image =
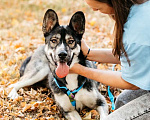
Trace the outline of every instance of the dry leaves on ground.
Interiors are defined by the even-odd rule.
[[[112,34],[114,22],[107,16],[93,11],[86,5],[84,1],[76,0],[63,0],[63,5],[61,0],[49,0],[51,1],[43,0],[15,0],[11,1],[1,0],[0,9],[0,71],[0,119],[7,120],[54,120],[64,120],[64,118],[60,112],[54,101],[51,97],[51,92],[44,88],[33,89],[31,88],[23,88],[18,91],[19,97],[14,100],[9,100],[7,97],[11,89],[7,89],[8,85],[15,83],[19,80],[19,69],[23,60],[30,56],[37,47],[44,43],[44,39],[43,34],[41,29],[43,16],[46,10],[50,8],[55,10],[58,13],[60,24],[68,24],[70,18],[73,13],[79,10],[84,11],[86,18],[86,30],[83,38],[91,48],[112,48]],[[94,110],[89,110],[86,108],[79,114],[85,119],[98,119],[99,117],[98,113]],[[100,90],[105,96],[109,106],[111,112],[111,104],[107,94],[106,86],[100,84]],[[113,69],[111,64],[97,64],[98,69],[109,70]],[[114,94],[116,96],[121,92],[117,89],[111,88],[111,90]],[[120,66],[116,65],[115,70],[120,70]]]

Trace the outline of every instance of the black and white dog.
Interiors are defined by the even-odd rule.
[[[20,73],[21,77],[19,82],[11,85],[8,87],[13,87],[12,91],[10,92],[8,97],[13,99],[19,96],[17,92],[21,87],[29,86],[41,81],[53,92],[54,98],[56,102],[63,111],[65,117],[70,120],[81,120],[81,118],[77,111],[82,110],[84,106],[86,106],[92,109],[96,109],[100,114],[100,118],[102,119],[108,114],[107,104],[104,97],[100,93],[98,89],[98,84],[97,82],[84,77],[77,74],[69,73],[69,69],[74,63],[78,63],[88,67],[94,67],[94,64],[91,62],[86,60],[81,50],[80,49],[82,36],[85,30],[85,18],[83,12],[79,11],[74,14],[71,19],[69,25],[65,26],[60,26],[59,24],[58,17],[55,11],[50,9],[46,11],[43,21],[42,29],[45,37],[45,45],[40,47],[34,52],[32,56],[27,58],[23,63],[20,69]],[[43,81],[47,80],[47,82]]]

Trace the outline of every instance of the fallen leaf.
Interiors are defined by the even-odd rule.
[[[31,108],[33,106],[30,104],[26,104],[24,108],[23,107],[23,112],[25,112]]]

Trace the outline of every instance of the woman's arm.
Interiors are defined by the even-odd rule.
[[[88,55],[87,54],[89,47],[88,46],[84,40],[82,40],[81,43],[81,48],[84,55],[85,57],[87,55],[87,59],[93,61],[104,63],[107,63],[120,64],[120,63],[119,59],[112,54],[112,50],[110,49],[91,49]]]
[[[125,89],[130,89],[134,90],[139,89],[138,87],[134,86],[135,85],[129,83],[122,79],[121,74],[121,72],[113,71],[107,71],[96,69],[86,67],[79,64],[75,64],[70,70],[71,72],[72,74],[72,72],[86,77],[93,80],[97,81],[106,85],[118,88]]]
[[[119,59],[112,54],[112,50],[110,49],[91,49],[89,55],[88,53],[87,59],[93,61],[104,63],[107,63],[120,64],[120,63]]]

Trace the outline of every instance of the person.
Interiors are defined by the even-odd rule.
[[[150,118],[150,86],[150,22],[149,24],[150,18],[150,0],[84,0],[94,11],[99,11],[102,13],[107,14],[114,19],[115,23],[114,33],[114,42],[113,49],[90,49],[84,40],[81,41],[81,48],[84,54],[88,60],[95,61],[102,63],[106,63],[121,64],[121,72],[115,71],[108,71],[90,68],[83,66],[79,64],[75,64],[71,69],[70,67],[70,72],[79,74],[86,77],[94,80],[104,84],[110,86],[122,89],[125,89],[118,97],[115,104],[116,108],[115,112],[112,113],[106,117],[106,120],[130,120],[134,119],[139,120],[149,120]]]

